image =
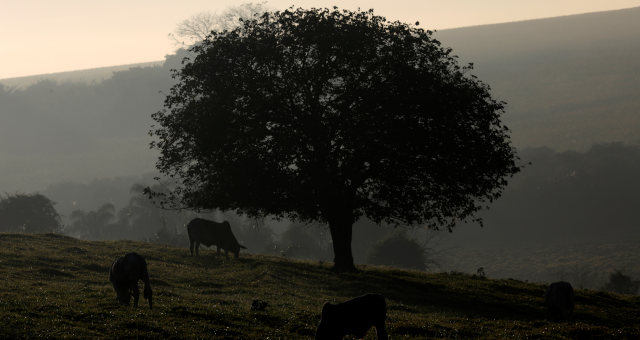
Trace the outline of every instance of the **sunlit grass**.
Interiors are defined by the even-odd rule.
[[[284,259],[279,257],[244,254],[238,259],[226,259],[206,249],[200,257],[191,257],[188,250],[132,241],[89,242],[52,234],[42,235],[0,234],[0,277],[3,281],[0,304],[0,338],[74,337],[83,338],[312,338],[320,318],[320,312],[324,301],[339,302],[369,292],[377,292],[386,296],[388,305],[388,329],[392,338],[581,338],[592,337],[615,338],[640,336],[640,298],[577,289],[575,318],[569,322],[555,323],[546,321],[544,303],[545,286],[513,280],[493,280],[462,274],[432,274],[379,267],[363,266],[358,273],[338,275],[330,271],[330,263]],[[141,297],[139,308],[119,307],[108,279],[109,266],[115,258],[134,250],[147,259],[154,295],[154,307],[151,311]],[[251,303],[257,299],[268,302],[264,311],[251,311]],[[374,330],[367,337],[374,338]]]

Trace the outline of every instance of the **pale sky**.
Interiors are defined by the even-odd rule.
[[[152,1],[130,0],[0,0],[0,79],[7,78],[161,60],[177,48],[168,36],[182,20],[203,11],[221,12],[230,6],[238,5],[246,1],[214,0],[156,0]],[[437,1],[425,0],[335,0],[331,1],[315,0],[294,1],[288,0],[272,0],[266,3],[269,8],[283,9],[293,5],[297,7],[329,7],[336,6],[347,9],[374,9],[376,13],[389,19],[412,23],[418,20],[425,29],[442,29],[523,20],[635,7],[640,6],[640,0],[444,0]]]

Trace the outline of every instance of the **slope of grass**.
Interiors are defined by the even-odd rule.
[[[386,296],[388,305],[388,329],[392,338],[595,338],[640,338],[640,298],[577,289],[576,309],[573,321],[558,323],[545,320],[544,286],[512,280],[493,280],[461,274],[432,274],[375,267],[360,267],[360,273],[335,274],[330,271],[330,264],[245,254],[238,259],[227,259],[205,250],[199,258],[190,257],[188,250],[130,241],[90,242],[53,234],[36,235],[0,234],[0,277],[4,281],[0,301],[0,338],[248,338],[312,338],[319,320],[322,306],[325,301],[339,302],[367,292],[379,292]],[[109,267],[115,257],[134,250],[147,258],[154,295],[154,307],[151,311],[143,298],[138,308],[118,306],[108,278]],[[251,303],[257,299],[267,302],[265,311],[251,311]],[[366,337],[375,338],[372,329]]]
[[[460,248],[448,250],[440,263],[445,268],[465,272],[475,272],[479,267],[483,267],[487,275],[492,278],[514,278],[537,282],[549,282],[561,280],[570,282],[574,287],[596,289],[604,286],[609,280],[610,274],[618,270],[634,279],[640,278],[640,245],[637,240],[630,240],[626,242],[606,243],[583,243],[571,245],[561,244],[538,244],[534,246],[522,247],[508,247]]]

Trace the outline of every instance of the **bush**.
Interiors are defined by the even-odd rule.
[[[376,265],[385,265],[402,268],[423,270],[427,269],[426,249],[416,241],[408,238],[405,232],[398,232],[393,234],[374,245],[369,255],[368,263]]]
[[[602,289],[606,291],[613,292],[621,294],[636,294],[640,286],[640,281],[633,280],[628,276],[623,274],[620,270],[617,270],[609,276],[609,281]]]

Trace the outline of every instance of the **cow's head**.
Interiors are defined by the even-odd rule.
[[[115,283],[113,285],[115,290],[117,294],[117,299],[121,305],[125,306],[129,306],[131,296],[131,292],[128,286],[124,285],[120,285]]]
[[[333,312],[335,306],[328,302],[323,305],[322,312],[321,321],[317,328],[315,336],[316,340],[340,338],[339,335],[339,331],[336,330],[332,320],[332,316]]]
[[[244,249],[246,249],[246,247],[239,244],[237,244],[237,246],[234,250],[233,252],[236,259],[237,258],[239,257],[239,252],[241,248]]]

